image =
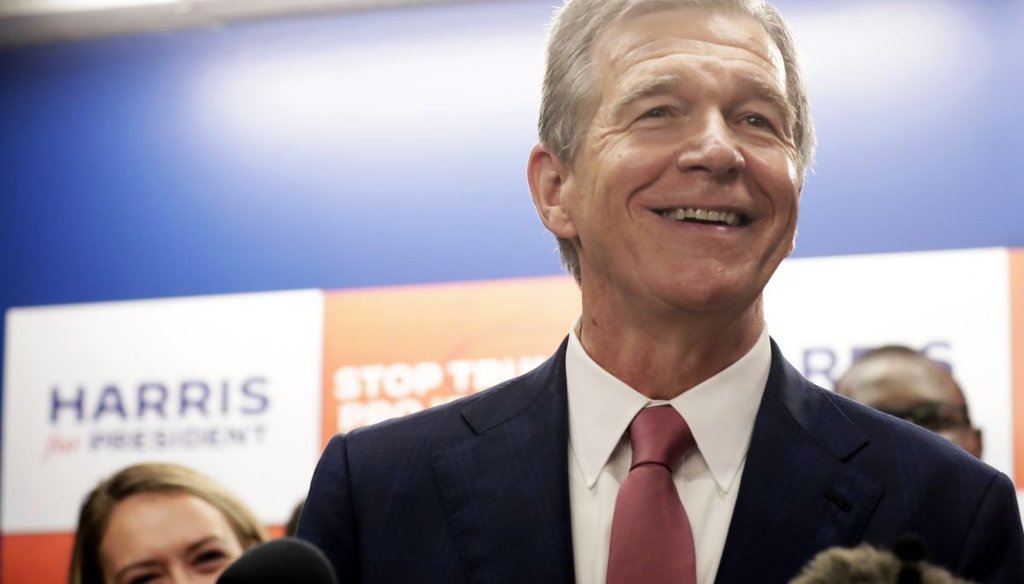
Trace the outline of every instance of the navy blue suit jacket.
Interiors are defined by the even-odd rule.
[[[451,404],[332,438],[316,468],[297,534],[319,546],[332,561],[342,583],[561,583],[574,581],[568,484],[568,425],[563,343],[558,353],[534,371],[496,387]],[[734,513],[717,576],[717,583],[786,583],[818,552],[833,546],[853,546],[865,542],[888,547],[902,534],[915,533],[924,538],[929,559],[961,576],[985,583],[1024,584],[1024,538],[1013,485],[1007,477],[932,434],[813,386],[790,366],[773,343],[771,370],[755,425]]]

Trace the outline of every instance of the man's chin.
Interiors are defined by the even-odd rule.
[[[736,316],[746,313],[760,299],[760,290],[751,290],[750,286],[732,285],[728,282],[700,281],[691,281],[674,286],[663,292],[664,303],[680,315],[704,316],[710,318]]]

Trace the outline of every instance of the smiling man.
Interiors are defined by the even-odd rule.
[[[814,142],[804,85],[788,29],[776,9],[754,0],[571,0],[557,13],[550,40],[540,122],[540,142],[529,156],[527,177],[541,221],[558,239],[564,262],[582,289],[582,314],[554,356],[532,372],[463,401],[333,438],[317,467],[298,532],[324,549],[344,582],[529,582],[638,583],[787,582],[820,550],[864,542],[885,547],[908,532],[924,539],[930,561],[979,582],[1024,582],[1024,542],[1010,479],[938,437],[815,387],[790,367],[768,336],[762,310],[762,289],[794,245],[800,193]]]

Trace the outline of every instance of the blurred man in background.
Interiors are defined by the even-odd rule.
[[[908,347],[897,345],[887,345],[868,352],[859,357],[837,383],[835,392],[864,404],[933,431],[959,445],[977,458],[982,458],[982,435],[980,429],[973,427],[964,395],[960,387],[945,366]]]

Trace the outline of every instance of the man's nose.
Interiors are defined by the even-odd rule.
[[[745,165],[745,159],[731,128],[720,113],[710,113],[693,120],[687,130],[682,149],[677,160],[680,170],[687,171],[708,172],[714,179],[723,180],[735,178]]]

